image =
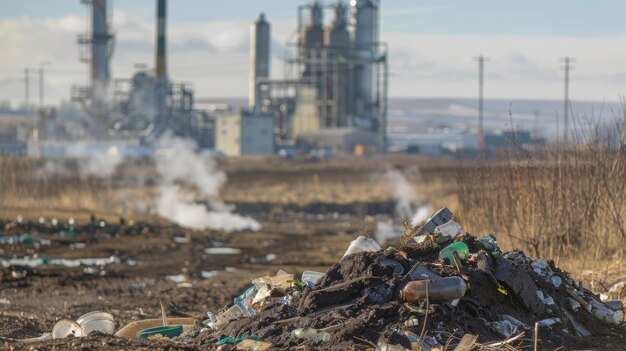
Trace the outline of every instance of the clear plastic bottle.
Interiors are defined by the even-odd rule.
[[[433,280],[422,280],[409,282],[401,291],[401,296],[405,301],[412,302],[423,299],[428,295],[429,300],[434,301],[448,301],[460,298],[464,296],[468,289],[468,286],[462,278],[454,276]]]
[[[330,340],[330,334],[327,332],[320,332],[316,329],[312,328],[298,328],[293,330],[291,334],[292,337],[303,339],[306,339],[312,342],[326,342]]]

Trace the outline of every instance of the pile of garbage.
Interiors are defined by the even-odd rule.
[[[351,243],[341,260],[325,272],[306,271],[299,276],[280,270],[275,275],[256,278],[242,293],[220,311],[207,313],[207,319],[201,322],[193,318],[168,318],[162,305],[162,318],[132,322],[117,331],[114,336],[130,339],[169,340],[177,344],[201,349],[236,350],[291,350],[295,349],[399,351],[408,350],[441,350],[554,349],[562,347],[569,349],[591,348],[602,345],[603,350],[622,350],[626,342],[626,325],[624,321],[624,305],[619,301],[604,301],[560,269],[550,260],[529,258],[521,251],[502,252],[493,234],[477,238],[465,232],[446,207],[433,214],[425,223],[409,229],[411,240],[405,244],[383,248],[373,239],[361,235]],[[114,334],[114,321],[110,314],[96,311],[74,320],[59,320],[50,333],[34,340],[87,336],[92,330],[105,334]]]
[[[540,349],[602,346],[606,349],[622,349],[626,341],[626,327],[623,321],[624,307],[620,301],[604,302],[555,266],[553,261],[529,258],[521,251],[501,252],[494,235],[477,238],[464,232],[447,208],[443,208],[422,225],[414,229],[415,236],[410,244],[382,249],[373,239],[362,236],[353,241],[342,259],[325,273],[306,271],[298,279],[292,274],[280,271],[275,275],[254,279],[250,287],[216,315],[211,313],[199,334],[186,340],[201,346],[217,346],[222,350],[238,350],[293,349],[300,347],[330,350],[365,349],[388,350],[451,350],[532,348],[536,342]]]

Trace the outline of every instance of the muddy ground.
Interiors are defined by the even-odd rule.
[[[208,311],[217,312],[245,289],[253,278],[273,274],[281,269],[298,275],[305,270],[326,271],[340,259],[349,244],[357,235],[373,233],[376,229],[376,215],[391,215],[395,205],[381,181],[375,182],[376,189],[367,185],[389,166],[370,160],[362,164],[336,165],[303,164],[287,165],[283,162],[225,165],[230,180],[223,192],[224,200],[238,205],[238,212],[253,216],[261,222],[263,229],[258,232],[225,233],[213,231],[192,231],[150,216],[124,218],[107,213],[104,219],[89,216],[83,209],[61,208],[52,211],[59,222],[53,226],[48,209],[44,225],[38,222],[39,210],[12,208],[10,203],[1,207],[0,236],[27,234],[50,241],[50,245],[25,243],[0,245],[0,258],[31,256],[74,259],[81,258],[114,258],[115,263],[100,267],[79,267],[73,268],[53,266],[0,268],[0,350],[58,350],[73,349],[96,350],[177,350],[212,349],[209,345],[184,346],[165,341],[133,341],[102,335],[91,335],[85,338],[56,340],[33,344],[21,344],[7,340],[35,337],[51,330],[53,323],[62,318],[75,319],[87,312],[98,310],[109,312],[115,317],[116,330],[132,321],[160,317],[160,299],[164,302],[168,316],[190,316],[204,321]],[[435,165],[421,167],[424,178],[450,177],[451,171]],[[229,255],[205,253],[205,249],[213,247],[239,248],[242,253]],[[69,231],[68,219],[75,216],[74,232]],[[443,194],[433,206],[445,205],[446,198]],[[22,223],[15,222],[17,213],[25,214]],[[610,349],[619,350],[621,345],[605,345]],[[546,350],[559,347],[551,342]]]
[[[159,299],[165,301],[168,316],[189,316],[204,320],[208,311],[216,312],[250,284],[253,278],[275,273],[280,269],[298,274],[307,269],[325,271],[339,259],[356,233],[371,231],[376,225],[360,218],[314,215],[301,215],[298,219],[264,222],[262,231],[229,234],[209,231],[191,231],[171,224],[139,223],[105,223],[102,228],[100,221],[75,226],[75,237],[60,237],[67,225],[52,226],[29,222],[19,225],[12,221],[3,221],[0,236],[22,233],[50,240],[50,245],[35,246],[30,244],[2,245],[2,257],[23,256],[35,253],[41,257],[68,258],[98,258],[119,257],[119,262],[95,269],[83,267],[72,268],[49,266],[13,268],[3,268],[0,274],[0,337],[11,338],[35,337],[49,331],[56,320],[63,318],[75,319],[86,312],[97,310],[107,311],[115,317],[117,329],[134,320],[160,317]],[[39,350],[77,343],[84,347],[106,350],[126,347],[125,341],[96,338],[82,340],[60,341],[38,346]],[[221,246],[241,249],[241,254],[229,255],[203,253],[206,248]],[[5,348],[26,349],[30,347],[7,344]],[[170,281],[168,275],[185,281]],[[209,278],[202,278],[202,271],[206,275],[215,275]]]

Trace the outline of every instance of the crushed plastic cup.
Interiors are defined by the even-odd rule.
[[[314,288],[317,283],[325,274],[325,273],[318,272],[314,271],[304,271],[301,277],[301,281],[305,284],[310,288]]]
[[[114,319],[112,315],[108,313],[99,311],[95,311],[85,314],[78,318],[76,322],[81,326],[85,335],[87,335],[93,331],[101,332],[102,333],[112,335],[115,330],[115,324]]]
[[[240,318],[245,317],[245,314],[240,309],[237,305],[232,305],[229,309],[225,311],[221,314],[217,316],[217,321],[211,325],[211,328],[216,329],[233,320]]]
[[[364,236],[360,236],[353,240],[347,250],[343,255],[342,259],[347,256],[353,254],[361,252],[373,252],[381,250],[380,245],[374,239]]]
[[[65,338],[70,336],[75,337],[81,337],[85,335],[83,328],[79,324],[74,321],[67,319],[61,319],[55,323],[52,329],[52,339],[60,339]]]

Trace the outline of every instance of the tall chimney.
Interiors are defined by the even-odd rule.
[[[270,66],[270,26],[262,12],[257,20],[252,24],[251,31],[251,57],[249,97],[249,107],[256,111],[260,110],[264,97],[263,92],[259,91],[256,83],[258,78],[269,78]]]
[[[156,76],[163,78],[167,76],[166,57],[166,0],[157,0],[157,41],[156,64]]]
[[[108,86],[110,78],[109,67],[109,56],[108,43],[110,39],[110,35],[108,30],[107,7],[107,0],[94,0],[91,7],[92,13],[92,49],[91,73],[92,85],[98,87],[98,89],[104,89]]]

